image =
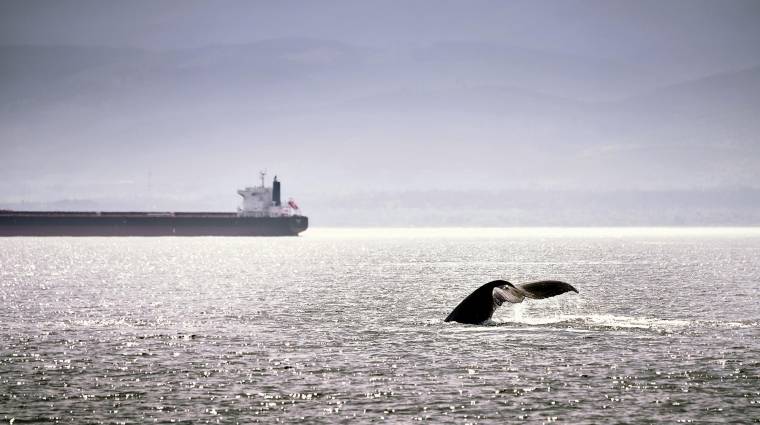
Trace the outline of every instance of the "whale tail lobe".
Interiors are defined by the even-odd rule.
[[[516,289],[517,289],[524,294],[526,298],[537,299],[543,299],[553,297],[567,292],[571,292],[579,293],[572,285],[564,282],[551,280],[546,280],[544,281],[540,281],[516,285]]]

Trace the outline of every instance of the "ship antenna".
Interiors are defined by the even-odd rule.
[[[264,171],[260,171],[261,185],[262,188],[266,187],[265,186],[265,182],[266,170],[262,170]]]

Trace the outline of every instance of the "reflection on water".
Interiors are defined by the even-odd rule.
[[[50,421],[73,422],[264,422],[415,421],[470,423],[501,421],[595,423],[613,421],[636,423],[691,421],[702,422],[751,422],[760,419],[760,262],[760,232],[754,229],[461,229],[445,230],[311,229],[301,238],[0,238],[0,319],[0,417],[13,423]],[[442,322],[451,309],[477,286],[498,277],[517,282],[551,278],[571,282],[581,293],[499,308],[490,324],[476,326]]]

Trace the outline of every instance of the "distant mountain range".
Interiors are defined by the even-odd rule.
[[[213,200],[254,179],[260,167],[286,174],[286,186],[303,194],[447,190],[561,190],[696,191],[720,188],[759,188],[760,176],[760,66],[684,81],[640,65],[486,43],[442,42],[415,49],[380,49],[322,40],[292,38],[269,40],[249,44],[157,51],[125,48],[1,46],[0,56],[0,201],[133,198],[150,185],[153,195],[176,199],[178,193]],[[135,182],[124,194],[124,181]]]

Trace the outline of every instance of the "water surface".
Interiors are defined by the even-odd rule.
[[[459,423],[517,422],[760,422],[760,230],[749,229],[311,229],[299,238],[0,238],[0,418],[14,423],[51,421],[120,423],[181,421],[234,423],[307,421],[312,423],[429,421]],[[442,322],[451,309],[480,284],[500,278],[516,283],[542,279],[558,279],[572,283],[581,293],[500,308],[489,325],[476,326]]]

